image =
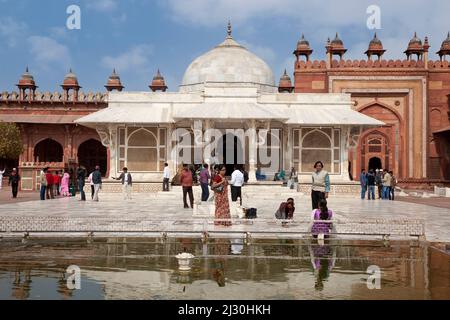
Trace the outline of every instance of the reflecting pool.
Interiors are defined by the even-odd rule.
[[[4,239],[0,241],[0,299],[234,299],[423,299],[450,299],[450,256],[446,252],[429,245],[413,241],[399,242],[327,240],[322,244],[316,240],[258,239],[210,239],[205,243],[196,238],[126,238],[86,239]],[[183,252],[194,254],[191,271],[179,271],[176,255]],[[66,271],[69,266],[80,267],[80,281]],[[73,289],[75,283],[79,284],[80,289]]]

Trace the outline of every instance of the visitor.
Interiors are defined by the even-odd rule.
[[[285,172],[282,168],[281,171],[277,173],[275,173],[274,180],[275,181],[283,181],[285,180],[285,176],[286,176]]]
[[[275,216],[278,219],[287,220],[291,220],[293,219],[293,215],[295,211],[294,200],[293,198],[288,198],[286,202],[282,202],[280,205],[278,210],[276,211]],[[287,226],[287,222],[282,222],[282,226]]]
[[[47,180],[46,176],[48,168],[43,168],[43,169],[40,174],[40,200],[43,201],[45,200],[46,196]]]
[[[373,171],[373,169],[370,169],[368,174],[367,175],[368,196],[368,200],[375,200],[375,179],[376,181],[375,175]]]
[[[288,187],[289,189],[293,189],[297,190],[298,180],[298,176],[296,171],[294,167],[292,167],[291,170],[288,183]]]
[[[328,198],[328,195],[330,191],[330,181],[328,172],[323,169],[323,164],[321,161],[317,161],[314,165],[316,171],[312,173],[312,190],[311,194],[312,202],[312,209],[318,209],[319,200]]]
[[[21,179],[20,175],[18,173],[16,168],[13,168],[13,170],[10,175],[8,185],[12,187],[12,194],[13,198],[17,198],[18,190],[19,183]]]
[[[376,169],[375,181],[377,186],[378,192],[378,199],[382,199],[382,184],[383,174],[382,170],[378,169]]]
[[[321,199],[318,204],[319,208],[312,211],[311,219],[313,222],[313,226],[312,224],[311,232],[314,238],[317,238],[320,234],[324,234],[324,238],[328,238],[329,234],[333,227],[332,222],[323,222],[327,220],[332,220],[333,216],[332,210],[328,209],[327,205],[327,201],[325,199]],[[316,221],[320,219],[322,221]]]
[[[200,172],[199,176],[200,176],[199,180],[200,180],[201,189],[202,189],[201,201],[207,201],[209,197],[209,184],[211,177],[209,171],[209,166],[208,164],[204,164],[203,168]]]
[[[243,166],[241,171],[244,177],[244,184],[248,183],[249,179],[249,175],[247,171],[245,170],[245,166],[244,168]]]
[[[187,203],[187,195],[189,195],[190,204],[190,208],[193,208],[194,201],[193,192],[193,176],[191,171],[189,169],[187,164],[183,165],[183,171],[180,178],[180,182],[182,186],[183,192],[183,198],[184,208],[189,208],[188,204]]]
[[[166,164],[165,162],[164,166],[163,179],[163,191],[166,192],[170,191],[169,185],[170,177],[170,169],[167,162]]]
[[[80,201],[86,201],[86,198],[84,190],[86,175],[86,170],[84,167],[80,166],[77,171],[77,178],[78,186],[80,193],[81,196]]]
[[[266,175],[262,174],[261,169],[258,167],[256,171],[256,177],[257,181],[262,181],[266,180]]]
[[[93,180],[92,181],[93,172],[91,172],[88,177],[88,181],[90,185],[91,191],[91,198],[93,201],[94,197],[95,191]]]
[[[128,171],[127,167],[123,167],[123,171],[119,177],[114,179],[117,180],[121,180],[122,188],[122,192],[124,200],[131,200],[132,184],[132,177],[130,173]]]
[[[230,209],[229,205],[228,194],[228,182],[225,177],[226,173],[226,166],[221,164],[218,168],[219,172],[215,177],[212,186],[212,188],[215,194],[215,219],[231,219]],[[217,225],[227,226],[231,226],[231,221],[215,221],[214,224]]]
[[[2,189],[3,181],[3,176],[6,170],[6,166],[3,170],[0,170],[0,190]]]
[[[394,200],[395,194],[395,188],[397,184],[397,180],[393,173],[393,171],[389,171],[389,173],[391,176],[390,194],[390,200]]]
[[[365,171],[365,169],[362,169],[360,176],[361,195],[361,197],[362,201],[363,200],[365,199],[365,195],[367,190],[367,175]]]
[[[47,170],[46,177],[47,181],[47,185],[46,192],[47,199],[54,199],[53,188],[53,183],[54,183],[53,179],[53,175],[51,171],[49,170]]]
[[[242,206],[242,187],[244,183],[244,177],[243,173],[239,170],[238,166],[235,166],[235,170],[232,172],[230,184],[231,184],[231,194],[232,202],[236,202],[238,198],[241,199],[241,203],[240,203]]]
[[[69,187],[70,177],[69,173],[65,169],[61,183],[61,194],[63,197],[67,197],[70,196],[69,191]]]
[[[97,165],[95,168],[95,170],[92,175],[92,181],[94,184],[94,195],[93,200],[98,202],[99,200],[98,195],[102,185],[102,178],[100,170],[100,167]]]
[[[53,175],[53,193],[55,197],[59,196],[60,194],[59,190],[60,186],[60,178],[59,171],[55,171]]]
[[[391,187],[391,184],[392,178],[388,171],[385,168],[382,181],[383,187],[383,194],[382,198],[386,200],[389,199],[390,201],[391,197],[390,191]]]

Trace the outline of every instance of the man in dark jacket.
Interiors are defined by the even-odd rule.
[[[92,175],[92,181],[94,185],[94,196],[93,200],[98,202],[99,200],[98,195],[99,191],[101,188],[102,182],[100,170],[100,166],[99,168],[98,164],[95,168],[95,170]]]
[[[82,201],[86,201],[86,198],[84,190],[86,175],[86,171],[84,167],[80,166],[77,171],[77,175],[78,187],[80,192],[81,198],[80,200]]]
[[[125,167],[124,166],[123,171],[119,177],[114,179],[117,180],[121,180],[124,200],[131,200],[132,182],[132,177],[127,168]]]
[[[16,168],[14,168],[9,178],[9,181],[8,186],[9,184],[12,188],[12,192],[13,198],[17,198],[19,182],[20,182],[20,176],[18,173]]]

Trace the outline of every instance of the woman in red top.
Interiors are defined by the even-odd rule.
[[[214,177],[212,188],[214,190],[215,198],[215,219],[231,219],[229,203],[228,196],[228,182],[225,177],[226,171],[226,167],[223,165],[219,165],[219,174]],[[215,225],[231,226],[231,221],[215,221]]]

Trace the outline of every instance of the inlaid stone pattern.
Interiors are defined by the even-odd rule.
[[[132,192],[135,193],[155,193],[161,191],[162,191],[162,183],[134,183],[132,187]],[[121,193],[122,191],[122,185],[119,183],[104,183],[103,182],[101,191],[107,193]],[[90,185],[85,185],[84,190],[86,193],[90,193],[91,189]]]
[[[330,188],[330,194],[334,195],[338,194],[347,195],[356,195],[360,193],[360,189],[359,185],[352,184],[346,185],[348,184],[339,184],[335,185],[331,185]],[[311,192],[311,186],[306,184],[300,184],[298,188],[298,191],[305,194],[310,194]]]

